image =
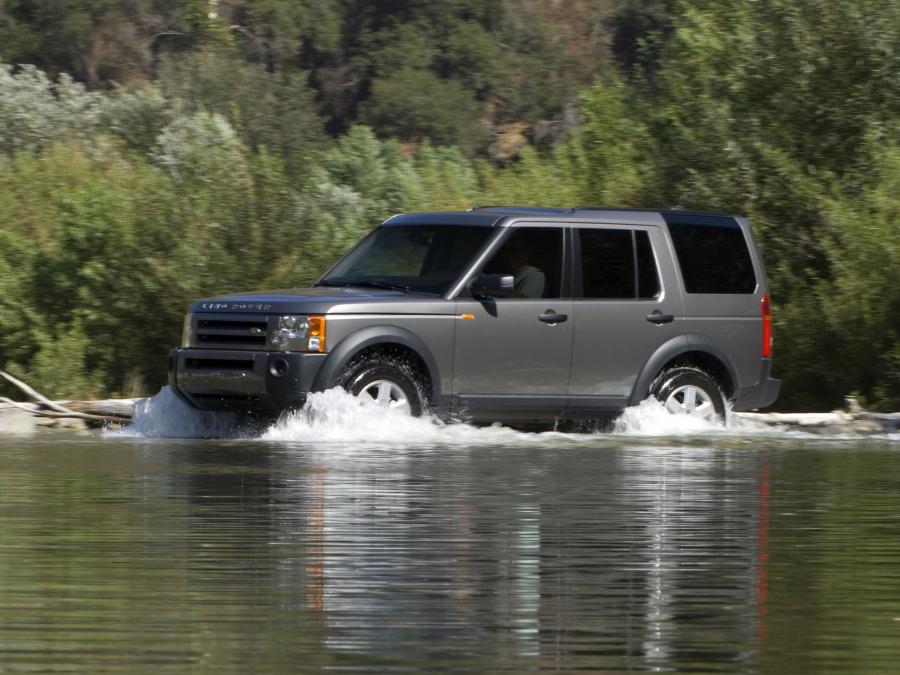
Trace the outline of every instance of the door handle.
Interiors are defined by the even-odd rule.
[[[569,318],[566,314],[557,314],[553,309],[548,309],[538,317],[540,321],[552,325],[564,322]]]
[[[662,313],[660,310],[655,310],[646,316],[646,320],[650,322],[655,324],[660,325],[674,321],[674,315]]]

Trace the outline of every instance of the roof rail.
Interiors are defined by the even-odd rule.
[[[594,210],[607,210],[641,212],[661,212],[680,211],[685,212],[690,210],[683,206],[676,204],[676,205],[636,208],[638,207],[625,207],[605,205],[595,206],[577,206],[572,208],[571,211]],[[707,213],[703,211],[696,211],[699,213]]]
[[[480,205],[469,208],[467,211],[488,210],[496,210],[516,212],[523,212],[546,213],[548,212],[563,213],[572,211],[566,207],[527,206],[504,205]]]
[[[608,205],[582,205],[571,208],[572,212],[587,210],[594,211],[612,210],[610,211],[626,211],[645,212],[662,211],[669,210],[666,208],[655,208],[649,207],[639,208]]]

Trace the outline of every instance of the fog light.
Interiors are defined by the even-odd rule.
[[[281,358],[279,358],[272,363],[270,367],[270,372],[273,377],[281,377],[288,373],[290,369],[290,367],[287,361]]]

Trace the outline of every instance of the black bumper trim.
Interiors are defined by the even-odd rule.
[[[178,348],[171,351],[169,362],[169,380],[172,390],[183,400],[193,407],[208,410],[260,410],[275,413],[301,405],[312,388],[317,374],[328,355],[315,353],[288,353],[259,351]]]
[[[771,359],[762,359],[760,371],[760,376],[756,385],[740,389],[733,403],[733,407],[736,412],[746,411],[768,407],[775,402],[780,392],[781,380],[770,377],[772,363]]]

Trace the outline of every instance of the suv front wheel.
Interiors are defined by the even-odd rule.
[[[689,366],[681,366],[664,370],[651,385],[650,393],[661,402],[670,413],[690,415],[714,422],[725,422],[725,402],[721,391],[713,379],[701,369]]]
[[[415,416],[420,416],[424,409],[422,392],[415,378],[415,372],[404,364],[390,359],[374,357],[353,364],[342,379],[342,386],[352,394],[366,402]]]

